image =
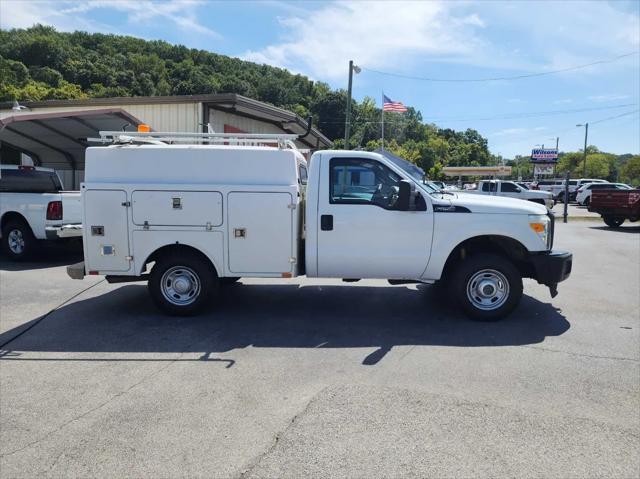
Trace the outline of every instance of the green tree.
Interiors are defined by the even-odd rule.
[[[640,155],[636,155],[627,160],[627,161],[622,167],[620,173],[620,181],[626,183],[635,187],[636,188],[640,188]]]

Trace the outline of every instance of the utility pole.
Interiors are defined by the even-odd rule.
[[[350,149],[349,138],[350,140],[350,121],[351,113],[352,91],[352,83],[353,75],[354,71],[357,75],[362,70],[357,66],[354,65],[352,59],[349,62],[348,88],[347,95],[346,115],[345,117],[345,149]]]
[[[588,129],[589,123],[583,124],[585,125],[581,124],[575,125],[579,127],[584,126],[585,128],[584,148],[583,153],[583,176],[586,177],[587,175],[587,145],[588,133]]]

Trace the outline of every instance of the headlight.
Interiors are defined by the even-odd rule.
[[[544,215],[529,215],[529,225],[532,230],[536,233],[546,246],[548,245],[549,233],[549,226],[550,220],[548,216]]]

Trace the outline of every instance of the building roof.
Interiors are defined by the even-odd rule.
[[[204,104],[211,108],[232,113],[277,125],[286,132],[297,134],[304,134],[308,126],[307,120],[292,112],[269,104],[233,93],[216,94],[167,96],[137,97],[120,97],[62,100],[50,100],[19,103],[30,108],[38,108],[72,106],[95,106],[116,107],[127,104],[162,104],[195,102]],[[314,126],[308,137],[300,140],[313,148],[329,148],[333,143]],[[12,108],[12,102],[0,102],[0,110]]]
[[[127,129],[134,130],[142,122],[121,108],[105,108],[101,109],[58,112],[54,113],[40,112],[22,112],[0,119],[0,142],[31,156],[37,165],[45,162],[47,166],[60,169],[83,169],[85,150],[88,145],[86,138],[91,137],[97,137],[100,130],[118,130]]]

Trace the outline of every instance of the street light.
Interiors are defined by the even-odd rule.
[[[577,124],[576,127],[580,127],[584,126],[585,128],[584,148],[583,153],[583,161],[584,165],[583,170],[583,176],[586,177],[587,175],[587,147],[588,129],[589,123],[584,123],[586,124]]]
[[[361,72],[361,68],[356,65],[354,65],[352,59],[349,62],[348,90],[348,95],[346,108],[345,127],[345,149],[349,149],[350,127],[351,104],[352,94],[352,83],[353,73],[359,74]]]

